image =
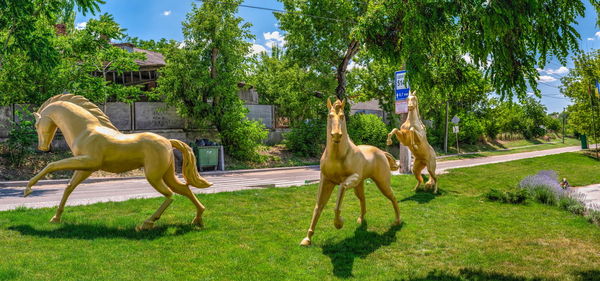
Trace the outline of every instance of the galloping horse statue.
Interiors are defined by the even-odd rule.
[[[188,197],[197,208],[197,212],[192,224],[202,226],[202,214],[205,208],[191,191],[189,185],[199,188],[205,188],[213,185],[200,176],[196,168],[196,160],[191,148],[186,144],[178,140],[168,139],[152,133],[122,134],[110,121],[106,115],[95,105],[83,97],[70,94],[61,94],[48,99],[34,114],[36,121],[35,125],[38,137],[38,149],[47,152],[58,128],[62,133],[74,156],[66,159],[50,163],[34,177],[29,182],[23,196],[28,196],[32,192],[31,187],[47,174],[61,170],[75,170],[71,180],[64,192],[61,202],[51,222],[60,222],[66,201],[73,190],[95,171],[100,170],[116,173],[124,172],[143,167],[147,181],[160,193],[166,197],[164,203],[141,225],[136,228],[140,230],[151,229],[167,207],[172,203],[173,192]],[[183,156],[183,176],[186,183],[179,182],[175,174],[173,148],[180,150]]]
[[[426,166],[430,177],[425,186],[427,190],[433,189],[433,193],[437,193],[437,178],[435,173],[436,169],[436,154],[434,150],[428,142],[426,135],[426,127],[422,122],[419,115],[418,100],[414,91],[408,96],[408,107],[409,111],[407,120],[401,125],[400,129],[395,128],[388,134],[387,141],[387,146],[392,144],[391,136],[395,135],[398,141],[409,148],[415,158],[412,171],[418,182],[414,190],[418,190],[423,182],[423,178],[421,172]]]
[[[339,229],[343,227],[343,221],[340,215],[342,200],[346,190],[353,189],[360,202],[360,215],[357,221],[360,225],[364,222],[366,210],[364,188],[364,180],[368,178],[372,179],[380,190],[392,203],[395,213],[395,225],[400,223],[399,207],[390,185],[391,171],[398,169],[396,162],[392,155],[372,146],[364,145],[355,145],[351,140],[348,135],[344,113],[345,102],[338,100],[332,105],[328,98],[327,105],[329,112],[327,127],[327,144],[320,161],[320,167],[321,173],[316,205],[313,214],[310,226],[307,233],[307,237],[301,241],[301,245],[306,246],[311,245],[311,240],[318,220],[336,185],[340,185],[336,204],[334,226]]]

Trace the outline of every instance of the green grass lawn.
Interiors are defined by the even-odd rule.
[[[359,212],[358,200],[350,192],[344,202],[342,214],[346,225],[339,231],[333,227],[333,199],[325,210],[313,238],[313,246],[307,248],[297,245],[305,235],[315,201],[316,185],[287,188],[275,188],[204,195],[198,197],[207,207],[204,230],[196,229],[188,224],[195,214],[192,205],[186,198],[178,197],[151,232],[136,233],[134,227],[152,213],[163,202],[162,198],[138,200],[66,208],[61,226],[48,223],[55,209],[22,209],[0,213],[0,280],[326,280],[351,278],[355,280],[600,280],[600,228],[587,222],[584,218],[550,206],[533,203],[514,205],[486,201],[481,194],[492,188],[513,189],[519,180],[542,169],[555,169],[561,177],[566,176],[574,186],[600,182],[600,163],[576,152],[511,162],[453,170],[440,178],[441,196],[411,192],[414,181],[411,176],[398,176],[393,179],[393,186],[401,207],[403,225],[392,228],[393,214],[391,205],[372,183],[367,184],[367,225],[358,226],[355,222]]]

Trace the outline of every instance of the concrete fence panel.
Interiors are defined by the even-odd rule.
[[[169,107],[166,103],[158,102],[136,102],[134,106],[135,118],[135,126],[134,130],[141,130],[182,129],[185,125],[185,120],[177,115],[176,109],[173,107]]]
[[[98,106],[105,111],[105,113],[109,118],[112,123],[120,130],[124,131],[128,131],[132,130],[132,105],[127,103],[117,102],[108,102],[105,107],[102,105]]]
[[[248,119],[261,122],[269,129],[274,128],[274,105],[254,105],[248,104],[244,106],[246,106],[249,111],[247,115]]]

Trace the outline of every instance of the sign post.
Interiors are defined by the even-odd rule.
[[[458,139],[459,128],[458,123],[460,122],[460,118],[458,116],[454,116],[451,121],[456,126],[453,126],[453,131],[456,135],[456,143],[457,153],[460,154],[459,145],[459,137]]]
[[[408,102],[407,100],[409,95],[410,89],[406,79],[406,70],[395,72],[394,78],[395,109],[395,113],[400,115],[400,126],[406,121],[408,114]],[[399,154],[400,168],[399,172],[406,174],[411,173],[411,157],[412,159],[411,151],[405,146],[400,143],[399,146]]]

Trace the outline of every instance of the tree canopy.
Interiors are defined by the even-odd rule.
[[[254,148],[266,137],[266,133],[259,123],[248,120],[245,115],[247,111],[238,95],[238,83],[243,82],[246,77],[244,66],[247,62],[251,44],[247,41],[253,38],[249,31],[250,24],[243,22],[243,19],[235,15],[242,0],[231,0],[223,2],[203,2],[201,6],[194,5],[183,24],[184,41],[180,48],[171,48],[166,54],[167,65],[161,70],[157,91],[170,103],[176,106],[182,115],[188,117],[198,125],[214,127],[219,133],[223,144],[229,154],[239,159],[253,160],[258,156]]]
[[[578,50],[578,33],[574,27],[577,17],[584,15],[585,7],[581,0],[525,0],[503,1],[486,0],[466,1],[457,0],[445,1],[394,1],[374,0],[369,2],[366,14],[360,17],[359,24],[352,32],[357,40],[364,43],[369,50],[382,57],[399,58],[405,62],[410,84],[418,87],[432,83],[431,77],[436,71],[435,67],[427,62],[439,59],[454,60],[465,55],[474,66],[483,68],[496,93],[503,97],[510,98],[515,95],[523,99],[526,95],[528,86],[538,93],[536,78],[540,75],[535,68],[542,67],[551,56],[557,57],[563,64],[570,51]]]

